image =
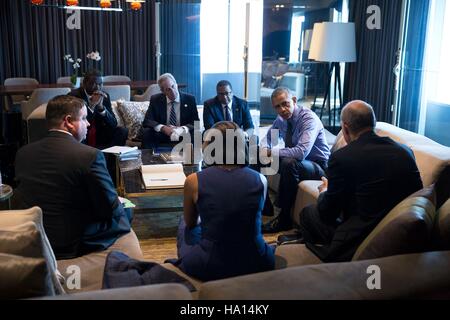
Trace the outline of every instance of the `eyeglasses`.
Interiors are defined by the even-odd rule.
[[[222,96],[231,96],[232,94],[231,90],[230,92],[217,92],[217,95]]]

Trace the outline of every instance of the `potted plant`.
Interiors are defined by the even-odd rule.
[[[64,56],[64,60],[67,61],[72,64],[73,70],[74,70],[72,75],[70,76],[70,80],[73,86],[75,87],[79,86],[79,77],[78,79],[80,64],[82,60],[82,59],[79,58],[75,59],[69,54],[68,54]]]

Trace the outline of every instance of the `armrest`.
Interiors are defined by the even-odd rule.
[[[303,208],[316,203],[319,195],[318,187],[322,184],[322,180],[305,180],[300,183],[298,189],[294,209],[292,213],[293,217],[293,221],[297,224],[299,224],[299,215]]]
[[[160,284],[158,285],[150,285],[135,287],[101,290],[72,294],[67,294],[49,297],[39,298],[35,300],[192,300],[192,295],[186,287],[180,284]]]

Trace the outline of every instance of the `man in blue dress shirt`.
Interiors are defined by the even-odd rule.
[[[263,226],[263,233],[274,233],[288,230],[292,228],[291,210],[295,200],[299,182],[305,180],[319,180],[324,177],[330,152],[326,139],[323,124],[314,112],[301,106],[297,106],[296,99],[287,88],[280,87],[274,90],[271,98],[272,104],[278,115],[267,135],[262,142],[262,147],[269,157],[279,157],[280,163],[279,171],[280,175],[280,183],[275,205],[281,209],[280,214],[273,220]],[[271,142],[271,134],[274,129],[279,130],[279,136],[285,141],[285,147],[280,147]]]

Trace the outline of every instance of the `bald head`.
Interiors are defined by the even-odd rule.
[[[376,123],[376,118],[372,107],[367,103],[363,101],[359,100],[354,101],[350,102],[343,108],[341,115],[341,120],[348,129],[352,135],[359,135],[359,134],[370,130],[374,130]]]

